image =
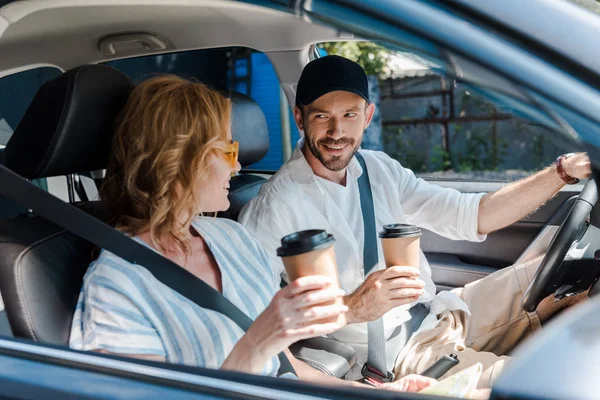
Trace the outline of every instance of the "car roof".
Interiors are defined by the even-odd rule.
[[[205,48],[241,46],[267,52],[301,50],[314,43],[339,39],[339,31],[327,27],[314,25],[289,13],[240,2],[209,0],[194,2],[182,0],[32,0],[11,2],[0,9],[0,53],[4,55],[0,60],[0,76],[39,64],[54,65],[64,70],[80,65],[149,54],[147,50],[141,48],[122,51],[112,56],[102,55],[99,43],[103,38],[124,33],[147,33],[162,39],[165,45],[161,53]],[[23,51],[31,48],[35,51]]]

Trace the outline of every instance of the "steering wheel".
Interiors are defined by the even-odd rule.
[[[544,298],[553,292],[552,284],[557,276],[561,276],[567,271],[560,271],[562,263],[570,248],[577,239],[582,230],[586,224],[586,219],[595,205],[598,199],[598,192],[594,179],[589,179],[573,205],[567,216],[560,226],[550,244],[547,252],[540,266],[536,272],[524,295],[522,302],[522,308],[528,312],[533,312]]]

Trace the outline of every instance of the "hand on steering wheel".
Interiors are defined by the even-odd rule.
[[[542,262],[535,274],[522,300],[522,307],[526,312],[531,312],[535,311],[539,303],[547,296],[554,291],[552,285],[557,275],[563,275],[565,271],[561,271],[561,265],[570,248],[577,239],[579,234],[586,223],[586,219],[592,210],[598,199],[598,192],[594,179],[589,179],[573,205],[570,211],[556,233]]]

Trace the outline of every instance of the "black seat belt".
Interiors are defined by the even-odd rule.
[[[358,183],[364,228],[364,239],[363,260],[365,277],[372,268],[378,264],[378,253],[374,206],[372,193],[368,171],[363,156],[357,151],[356,157],[360,164],[363,171],[362,175],[358,178]],[[386,343],[382,318],[368,323],[368,358],[361,371],[367,381],[386,382],[393,381],[395,377],[393,372],[387,370],[387,364]],[[402,325],[398,326],[389,338],[402,334],[404,344],[418,328],[429,313],[429,307],[419,303],[409,309],[411,318]]]
[[[364,277],[378,264],[378,253],[374,206],[372,193],[368,171],[363,157],[358,151],[355,155],[361,166],[362,170],[362,174],[358,179],[358,184],[364,229],[363,269],[364,268]],[[389,382],[394,380],[394,374],[388,370],[387,366],[386,349],[386,344],[384,331],[383,318],[378,319],[367,323],[368,343],[368,352],[367,361],[363,366],[361,372],[366,379],[373,379],[378,382]]]
[[[0,164],[0,193],[46,219],[99,247],[107,250],[131,263],[141,265],[153,274],[156,279],[196,304],[201,307],[219,312],[228,317],[246,332],[253,321],[242,311],[211,286],[177,264],[141,244],[94,217],[33,185],[25,179],[4,166]],[[279,374],[296,372],[283,352],[278,355],[280,362]]]

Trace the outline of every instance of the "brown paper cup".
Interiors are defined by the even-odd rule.
[[[277,251],[279,256],[281,256],[288,276],[291,282],[301,277],[315,275],[321,275],[333,278],[333,286],[339,288],[339,280],[337,270],[337,266],[333,244],[334,240],[332,236],[321,230],[312,230],[297,232],[287,236],[282,239],[282,246]],[[324,323],[337,322],[343,325],[347,324],[345,314],[341,314],[339,317],[320,320],[314,323]],[[343,304],[343,299],[339,298],[334,302],[338,304]]]
[[[419,228],[413,225],[399,224],[392,224],[390,225],[385,225],[383,230],[379,234],[385,259],[386,267],[397,266],[413,266],[419,268],[420,264],[420,240],[421,232]]]
[[[419,268],[420,256],[420,237],[414,237],[412,238],[397,238],[381,239],[386,267],[395,266],[413,266]]]

